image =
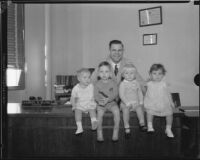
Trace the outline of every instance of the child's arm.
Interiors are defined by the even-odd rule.
[[[103,96],[98,92],[100,92],[99,88],[97,84],[95,84],[94,87],[94,98],[98,105],[104,105],[104,104],[103,101],[104,103],[104,99]]]
[[[95,84],[94,87],[94,97],[95,101],[97,101],[98,103],[99,99],[99,95],[98,94],[99,90],[97,84]]]
[[[169,90],[169,84],[164,84],[166,85],[166,89],[167,95],[170,101],[171,107],[174,108],[175,108],[175,105],[172,99],[172,96]]]
[[[125,96],[124,97],[125,93],[125,88],[123,83],[120,83],[119,88],[119,96],[122,102],[126,104],[124,105],[128,105],[127,102],[127,100]]]
[[[105,92],[99,91],[99,95],[100,93],[104,98],[108,98],[109,96],[104,93]]]
[[[138,85],[138,93],[139,101],[139,105],[143,105],[143,95],[142,90],[139,84]]]
[[[116,82],[114,80],[112,86],[113,87],[113,91],[109,93],[112,93],[108,95],[108,97],[107,102],[111,102],[117,98],[118,94],[118,86]]]
[[[94,84],[92,83],[91,82],[93,96],[92,97],[91,101],[95,101],[94,94]]]
[[[136,74],[136,78],[138,82],[139,83],[143,94],[147,93],[146,92],[146,82],[138,72]]]
[[[71,97],[70,101],[72,105],[72,111],[75,110],[76,106],[76,98],[72,96]]]
[[[175,105],[172,99],[172,96],[170,92],[168,92],[169,100],[170,98],[171,107],[174,108],[175,108]]]
[[[77,101],[77,96],[76,89],[75,86],[72,90],[70,101],[72,105],[72,110],[75,110]]]

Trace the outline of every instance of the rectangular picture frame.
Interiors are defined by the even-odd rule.
[[[143,45],[157,45],[157,33],[153,33],[151,34],[143,34]]]
[[[162,7],[160,6],[156,6],[158,7],[153,7],[144,9],[140,9],[139,12],[139,26],[142,27],[146,26],[157,25],[162,24]]]

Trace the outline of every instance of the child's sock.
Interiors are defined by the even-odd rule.
[[[96,117],[93,117],[91,118],[92,130],[96,130],[98,125]]]
[[[148,132],[154,132],[154,128],[153,127],[152,122],[148,122]]]
[[[102,142],[104,141],[102,130],[97,130],[97,141]]]
[[[171,125],[166,125],[166,128],[165,133],[166,133],[168,137],[173,138],[174,136],[171,129]]]
[[[77,124],[77,129],[75,133],[75,134],[79,134],[83,132],[82,123],[83,122],[79,121],[75,123]]]
[[[139,121],[140,126],[144,126],[145,125],[144,118],[143,116],[139,114],[138,116],[137,114],[137,117]]]
[[[118,135],[119,129],[115,128],[113,129],[113,133],[112,140],[114,141],[118,141]]]
[[[125,133],[130,133],[130,128],[129,124],[127,124],[123,127],[125,128]]]
[[[130,128],[130,126],[131,125],[127,124],[123,127],[126,128]]]
[[[166,125],[166,129],[170,129],[171,131],[171,125]]]

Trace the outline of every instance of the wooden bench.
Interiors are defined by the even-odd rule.
[[[181,119],[182,113],[178,112],[174,114],[174,120],[172,129],[176,137],[172,140],[167,139],[164,132],[165,122],[165,118],[155,117],[154,120],[154,127],[156,131],[154,135],[149,135],[145,132],[140,132],[137,118],[135,112],[131,112],[130,120],[131,132],[131,139],[125,139],[124,134],[124,130],[122,118],[122,112],[120,116],[121,116],[119,136],[119,140],[116,144],[111,141],[113,126],[113,116],[109,112],[105,114],[103,122],[103,130],[105,142],[100,145],[96,140],[96,132],[91,132],[91,124],[89,115],[85,114],[83,116],[83,123],[84,133],[82,136],[78,137],[74,135],[76,128],[74,116],[70,106],[54,106],[51,111],[46,112],[28,111],[19,110],[19,113],[8,113],[8,141],[7,152],[8,158],[25,158],[60,157],[103,157],[130,157],[134,158],[159,157],[182,157],[181,148]]]

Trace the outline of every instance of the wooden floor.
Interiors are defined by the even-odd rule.
[[[180,116],[175,115],[172,130],[175,136],[175,139],[168,139],[164,133],[165,127],[165,118],[155,117],[154,122],[155,133],[152,135],[147,134],[147,132],[140,132],[138,125],[138,121],[134,113],[132,113],[130,121],[131,131],[131,135],[130,139],[125,139],[123,124],[121,118],[120,125],[119,140],[116,144],[111,141],[112,135],[113,119],[111,114],[105,115],[103,123],[103,130],[105,142],[99,144],[96,140],[96,132],[92,132],[89,116],[83,116],[83,124],[84,132],[82,136],[75,136],[76,126],[73,116],[65,115],[60,116],[56,115],[36,115],[29,116],[31,115],[10,116],[8,124],[8,144],[7,157],[11,159],[16,158],[26,159],[31,158],[35,158],[39,159],[44,158],[56,159],[61,158],[94,158],[128,158],[135,159],[142,158],[140,159],[157,158],[195,158],[196,156],[195,150],[199,146],[193,146],[193,149],[189,150],[189,145],[190,134],[189,130],[182,128]]]

